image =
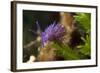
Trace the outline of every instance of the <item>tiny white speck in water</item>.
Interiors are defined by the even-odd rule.
[[[36,60],[35,56],[31,55],[33,56],[30,56],[29,62],[28,60],[27,63],[32,63]]]
[[[41,41],[41,37],[39,35],[37,38],[38,43],[39,42]]]

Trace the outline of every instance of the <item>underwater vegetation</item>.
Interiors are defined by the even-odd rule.
[[[28,21],[32,20],[35,22],[31,22],[31,26],[27,25],[26,26],[24,21],[24,27],[25,25],[23,32],[23,38],[25,44],[23,44],[24,48],[23,55],[23,62],[27,62],[30,58],[30,56],[34,58],[32,62],[47,61],[55,61],[74,60],[91,59],[91,28],[91,14],[89,13],[80,13],[76,12],[75,15],[73,15],[70,13],[63,13],[66,14],[66,18],[65,16],[63,22],[61,21],[60,20],[63,19],[63,18],[60,18],[57,22],[55,19],[50,21],[50,20],[47,21],[45,25],[43,25],[45,20],[42,19],[47,16],[49,20],[49,18],[48,15],[50,14],[54,14],[56,13],[43,13],[39,13],[38,11],[37,15],[35,11],[34,15],[33,14],[34,13],[30,14],[28,15],[26,12],[26,17],[28,17],[30,15],[31,19]],[[33,18],[36,17],[40,14],[41,17],[37,19],[35,19]],[[25,42],[26,38],[26,36],[27,36],[28,36],[27,39],[29,38],[30,39]],[[67,25],[68,23],[66,23],[67,21],[69,22],[69,25]],[[67,17],[67,15],[69,20],[66,20]],[[34,17],[31,17],[32,14],[34,16]],[[42,23],[41,25],[41,21],[43,21]],[[33,25],[33,23],[35,24],[37,25]],[[66,22],[64,23],[63,23],[64,21]],[[44,16],[42,15],[44,14]],[[71,20],[69,19],[71,18]],[[30,38],[31,36],[31,40]],[[70,23],[69,21],[70,20]]]

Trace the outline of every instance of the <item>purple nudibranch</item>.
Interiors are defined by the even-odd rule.
[[[56,39],[56,40],[60,40],[65,34],[65,30],[64,26],[58,23],[56,25],[55,21],[54,23],[48,26],[44,31],[44,32],[41,33],[42,43],[43,47],[45,44],[46,43],[49,41],[52,41]]]

